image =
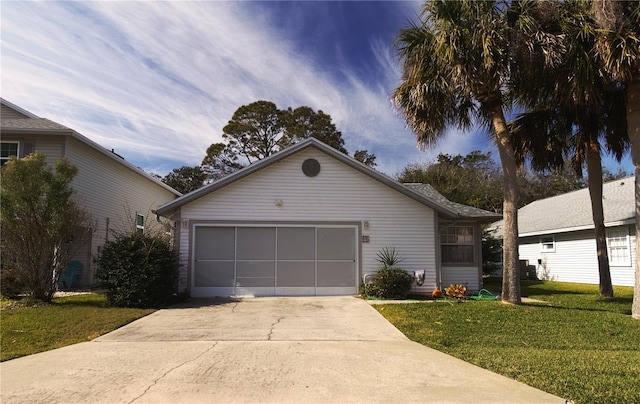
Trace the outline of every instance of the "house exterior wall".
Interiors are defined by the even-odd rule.
[[[66,156],[78,168],[78,172],[72,183],[77,196],[95,220],[95,228],[92,234],[88,257],[79,257],[84,266],[82,282],[85,286],[94,284],[95,269],[91,257],[95,256],[108,240],[113,240],[113,232],[130,231],[135,228],[136,212],[144,216],[146,230],[162,229],[151,211],[162,204],[172,200],[176,197],[172,192],[132,169],[115,161],[102,153],[74,138],[67,137]]]
[[[28,118],[28,116],[10,107],[3,104],[1,104],[0,107],[0,114],[2,117],[2,119],[19,119]]]
[[[479,291],[482,287],[482,248],[481,244],[482,240],[482,231],[478,223],[466,222],[463,221],[454,223],[450,222],[441,223],[440,227],[443,228],[455,224],[466,226],[474,226],[474,260],[473,264],[461,264],[441,263],[440,280],[440,287],[443,289],[453,284],[460,284],[466,286],[468,291],[472,293]]]
[[[530,265],[536,265],[538,278],[564,282],[595,284],[599,283],[598,265],[594,229],[574,232],[554,234],[555,248],[553,252],[541,252],[540,236],[520,237],[519,255],[521,260],[528,260]],[[612,284],[619,286],[633,286],[635,278],[634,266],[636,257],[635,234],[631,226],[622,226],[615,229],[626,229],[629,235],[631,259],[631,266],[610,266]]]
[[[18,149],[19,157],[23,157],[30,152],[37,151],[44,153],[46,156],[45,160],[48,165],[52,165],[64,156],[65,142],[65,136],[51,135],[52,136],[42,135],[18,135],[8,134],[2,136],[2,142],[10,142],[17,141],[19,144]]]
[[[180,221],[177,226],[181,264],[179,291],[185,292],[190,285],[192,240],[195,224],[208,223],[244,224],[257,222],[278,224],[295,223],[333,224],[350,223],[359,223],[360,257],[359,276],[378,270],[377,254],[383,247],[396,247],[404,260],[399,266],[408,271],[426,270],[425,283],[420,287],[414,286],[414,292],[430,293],[436,286],[436,212],[340,162],[316,149],[308,148],[277,162],[249,176],[183,206],[180,212]],[[302,162],[310,158],[318,160],[322,166],[317,177],[307,178],[301,171]],[[282,200],[282,206],[276,206],[275,200]],[[368,242],[362,242],[363,237],[368,237]]]

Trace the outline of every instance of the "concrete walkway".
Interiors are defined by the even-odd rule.
[[[410,341],[364,301],[350,297],[304,298],[259,298],[236,301],[195,301],[183,306],[160,311],[92,341],[1,363],[1,403],[269,403],[330,403],[385,402],[406,403],[564,403],[561,399]]]

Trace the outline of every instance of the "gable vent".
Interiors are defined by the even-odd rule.
[[[320,163],[315,159],[306,159],[302,164],[302,170],[305,175],[309,177],[314,177],[318,175],[320,171]]]

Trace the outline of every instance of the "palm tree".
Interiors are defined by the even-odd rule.
[[[636,248],[634,297],[632,307],[632,316],[640,321],[640,260],[638,260],[638,251],[640,251],[640,2],[634,1],[594,0],[592,4],[592,8],[595,20],[601,30],[596,45],[597,54],[604,63],[605,70],[612,79],[627,85],[627,121],[633,161],[635,166],[636,212]]]
[[[558,66],[540,65],[538,76],[544,78],[538,81],[534,92],[522,91],[518,94],[520,102],[529,106],[534,111],[520,115],[513,128],[516,144],[531,156],[534,167],[540,169],[561,167],[563,154],[569,154],[577,173],[582,173],[582,168],[586,163],[595,234],[600,282],[600,296],[613,297],[613,291],[607,250],[602,197],[603,177],[601,158],[601,140],[606,148],[619,162],[628,146],[624,99],[625,89],[622,85],[612,82],[605,77],[594,51],[599,32],[592,17],[590,1],[574,0],[560,3],[557,22],[552,33],[557,35],[565,42],[561,52],[562,60]]]
[[[401,31],[397,40],[397,44],[403,65],[403,82],[393,93],[393,100],[416,136],[419,147],[425,148],[434,145],[444,134],[448,127],[453,126],[464,130],[470,129],[476,119],[491,128],[499,153],[505,178],[503,211],[504,219],[504,253],[503,302],[517,304],[521,303],[518,263],[518,253],[516,160],[509,130],[506,123],[504,106],[509,104],[505,91],[513,65],[513,56],[527,48],[514,46],[515,41],[526,36],[526,31],[514,31],[514,27],[525,27],[534,20],[529,18],[528,13],[537,6],[534,2],[524,2],[472,1],[451,1],[435,0],[426,2],[423,7],[420,25],[413,25]],[[517,5],[518,13],[512,14]]]

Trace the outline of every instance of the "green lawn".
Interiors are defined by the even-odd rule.
[[[7,300],[2,300],[0,316],[0,360],[3,361],[90,340],[155,311],[150,309],[134,309],[109,307],[104,296],[95,294],[85,294],[54,299],[51,305],[44,305],[26,306],[19,301],[13,304]]]
[[[423,304],[381,305],[374,307],[412,340],[564,398],[580,403],[640,403],[640,321],[630,318],[633,288],[615,287],[615,299],[599,299],[597,286],[540,281],[522,281],[522,295],[543,301],[515,306],[494,302],[432,302]],[[491,281],[484,286],[495,292],[500,292],[499,282]]]

